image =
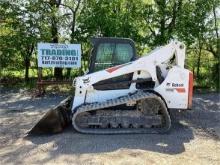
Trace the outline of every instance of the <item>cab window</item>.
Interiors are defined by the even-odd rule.
[[[129,62],[131,61],[133,56],[133,52],[132,48],[130,44],[122,43],[102,43],[98,45],[97,52],[96,56],[95,63],[94,71],[97,71],[105,69],[113,66],[118,65]]]

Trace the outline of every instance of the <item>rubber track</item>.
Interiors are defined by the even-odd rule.
[[[96,134],[117,134],[144,133],[155,134],[160,133],[164,133],[168,132],[171,126],[171,120],[166,106],[164,102],[160,97],[153,93],[140,90],[136,92],[136,93],[120,97],[115,99],[111,99],[101,103],[97,103],[85,104],[78,107],[73,115],[72,120],[72,124],[75,129],[79,132],[83,133]],[[131,102],[140,100],[145,99],[153,99],[151,98],[156,99],[161,103],[162,111],[165,121],[164,127],[160,128],[103,128],[82,128],[78,127],[75,121],[76,121],[76,117],[81,113],[87,112],[90,111],[96,111],[96,110],[114,106],[125,104],[131,101]]]

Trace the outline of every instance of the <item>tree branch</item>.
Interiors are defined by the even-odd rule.
[[[178,0],[178,5],[176,1],[174,3],[172,15],[172,19],[170,23],[167,27],[169,35],[170,34],[171,34],[175,26],[176,22],[177,15],[180,10],[182,6],[182,0]]]
[[[78,3],[77,4],[75,8],[65,4],[61,3],[59,4],[62,6],[66,7],[71,10],[71,11],[74,15],[77,11],[81,2],[81,0],[77,0]]]
[[[154,37],[156,37],[157,36],[155,32],[156,31],[152,31],[154,30],[149,26],[148,27]]]
[[[79,8],[79,6],[81,2],[81,0],[78,0],[78,3],[75,9],[75,13]]]
[[[76,12],[75,11],[71,6],[64,4],[61,3],[60,5],[66,7],[71,10],[72,13]]]
[[[203,48],[203,50],[205,50],[211,53],[212,53],[215,58],[219,58],[217,57],[217,53],[218,52],[214,51],[213,47],[209,45],[207,48]]]

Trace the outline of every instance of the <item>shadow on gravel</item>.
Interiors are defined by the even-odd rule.
[[[171,131],[167,134],[144,134],[112,135],[99,135],[81,134],[74,131],[73,128],[68,128],[64,133],[50,136],[29,136],[25,138],[25,139],[30,141],[35,144],[39,145],[54,141],[57,147],[57,150],[55,150],[50,153],[52,158],[58,154],[74,154],[95,153],[112,152],[121,149],[134,149],[145,150],[162,153],[169,154],[177,154],[181,153],[185,151],[184,143],[187,143],[194,138],[193,136],[192,129],[183,125],[179,123],[174,123]]]

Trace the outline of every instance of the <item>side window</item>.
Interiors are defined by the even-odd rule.
[[[98,45],[96,57],[95,62],[95,66],[94,71],[98,71],[101,70],[117,65],[123,64],[131,61],[133,56],[133,50],[131,45],[130,44],[122,43],[102,43]]]
[[[95,71],[97,71],[105,69],[112,66],[112,57],[114,53],[115,45],[114,43],[102,43],[104,44],[99,44],[97,51],[97,53],[95,63]]]
[[[114,62],[113,63],[117,65],[125,63],[130,62],[133,56],[133,52],[132,48],[130,44],[117,44],[115,50]]]

